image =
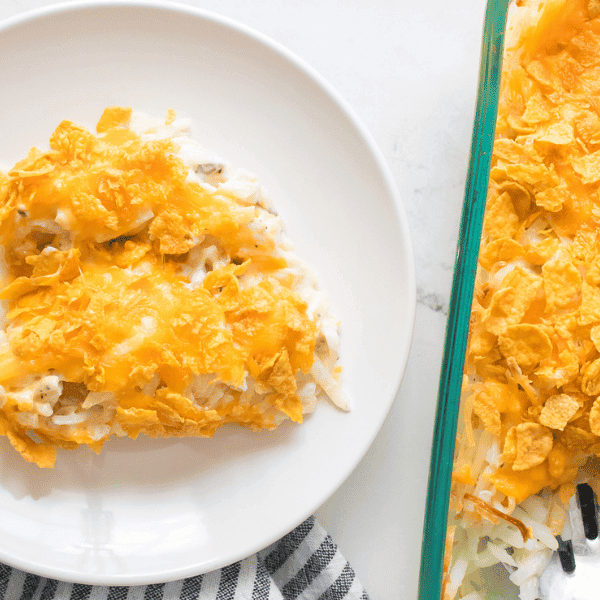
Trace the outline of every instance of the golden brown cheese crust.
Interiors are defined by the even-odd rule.
[[[502,89],[467,357],[467,369],[473,381],[465,400],[470,416],[466,429],[480,425],[500,442],[502,462],[490,479],[496,490],[518,503],[546,487],[556,488],[573,480],[584,457],[600,453],[600,167],[600,105],[597,101],[600,77],[600,21],[597,4],[579,0],[554,0],[525,3],[509,43],[503,74]],[[463,487],[466,481],[459,476],[455,481]],[[465,439],[474,439],[467,430]],[[457,464],[457,474],[465,467]]]

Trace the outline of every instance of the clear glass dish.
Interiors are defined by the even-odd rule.
[[[449,498],[457,422],[473,292],[488,184],[496,121],[505,31],[509,0],[488,0],[484,25],[478,92],[470,156],[449,311],[439,389],[431,458],[422,548],[418,599],[423,600],[439,600],[441,593]]]

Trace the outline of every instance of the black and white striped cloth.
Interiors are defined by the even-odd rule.
[[[0,600],[369,600],[368,596],[348,562],[343,557],[327,532],[311,517],[277,542],[260,552],[246,559],[210,573],[172,582],[133,587],[105,586],[94,586],[70,583],[49,579],[0,565]]]

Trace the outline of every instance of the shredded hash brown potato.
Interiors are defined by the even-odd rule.
[[[0,236],[4,282],[0,294],[4,309],[0,337],[0,431],[23,457],[41,467],[53,467],[58,448],[75,448],[85,443],[98,453],[109,436],[212,436],[219,427],[232,422],[257,430],[274,428],[286,417],[299,424],[324,392],[343,410],[350,406],[339,386],[337,322],[329,315],[326,295],[317,290],[314,275],[292,252],[281,222],[254,176],[243,170],[233,172],[227,163],[186,136],[188,125],[170,110],[164,120],[152,120],[127,108],[110,107],[101,115],[95,134],[72,122],[64,120],[51,135],[49,151],[34,149],[6,173],[0,172]]]
[[[536,0],[513,5],[504,61],[499,111],[470,328],[454,468],[444,582],[444,598],[491,599],[494,577],[485,576],[486,568],[504,565],[523,600],[538,598],[538,581],[557,545],[556,535],[571,539],[569,508],[577,482],[588,481],[597,493],[600,489],[597,458],[600,454],[600,4],[595,0]]]

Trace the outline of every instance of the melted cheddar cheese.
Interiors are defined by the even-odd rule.
[[[294,292],[285,257],[278,252],[272,239],[258,234],[254,224],[260,216],[260,206],[242,204],[233,196],[192,180],[171,139],[144,140],[127,126],[132,110],[113,107],[105,110],[94,134],[70,121],[63,121],[52,135],[48,152],[35,149],[0,178],[0,238],[7,270],[0,296],[6,307],[6,339],[0,354],[0,382],[4,390],[4,404],[0,416],[0,430],[23,456],[41,466],[53,466],[56,448],[88,444],[98,451],[111,432],[136,438],[141,432],[151,436],[212,435],[218,427],[231,421],[255,428],[275,427],[278,413],[301,423],[303,406],[297,392],[297,374],[311,370],[318,328],[307,315],[307,304]],[[44,374],[58,374],[63,384],[53,412],[66,402],[71,416],[80,413],[72,398],[109,398],[104,409],[110,431],[97,440],[82,426],[57,425],[50,419],[24,417],[32,402],[19,402],[19,390]],[[200,285],[192,284],[185,266],[192,250],[211,243],[225,259],[206,274]],[[195,377],[209,375],[229,386],[225,402],[204,405],[189,392]],[[250,402],[242,397],[249,377],[262,401]],[[167,124],[175,118],[169,112]]]

